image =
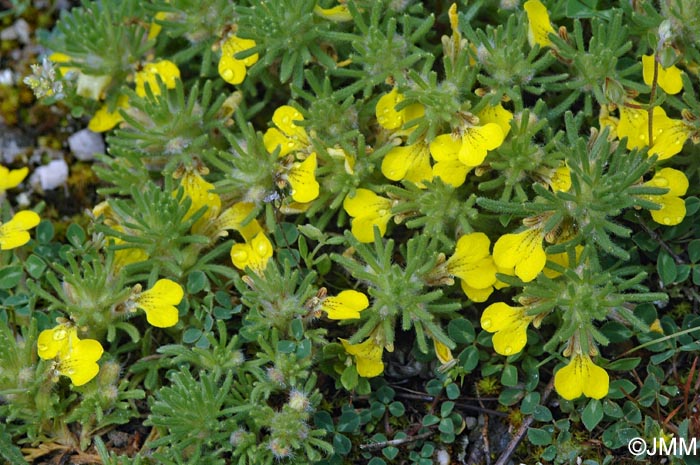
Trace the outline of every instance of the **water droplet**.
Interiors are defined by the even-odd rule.
[[[69,368],[66,372],[67,375],[73,375],[75,373],[75,369],[71,368]]]
[[[248,259],[248,253],[242,250],[239,250],[233,253],[236,262],[246,262]]]
[[[232,79],[234,75],[233,71],[229,69],[227,69],[223,71],[222,76],[227,81]]]
[[[386,216],[387,212],[385,209],[379,209],[377,212],[380,217]]]
[[[385,108],[383,111],[384,114],[388,114],[390,112],[389,108]]]
[[[38,344],[38,350],[40,351],[44,351],[48,349],[48,346],[44,344]]]
[[[261,243],[256,246],[256,251],[258,255],[263,256],[268,252],[268,249],[267,244],[263,243]]]
[[[492,322],[490,319],[486,319],[481,321],[482,328],[487,329],[491,327],[492,326]]]
[[[288,125],[290,122],[290,118],[286,116],[282,118],[282,121],[283,125]]]
[[[669,217],[665,217],[664,216],[663,221],[665,225],[670,225],[671,223],[671,219]]]
[[[512,347],[510,346],[506,346],[504,349],[505,356],[506,355],[510,355],[512,352]]]
[[[67,334],[66,330],[64,329],[58,329],[54,331],[53,335],[53,339],[57,341],[60,340],[65,339]]]

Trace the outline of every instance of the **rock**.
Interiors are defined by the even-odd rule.
[[[7,41],[16,40],[23,44],[28,44],[30,41],[30,28],[28,23],[24,19],[20,18],[11,26],[4,29],[0,32],[0,40]]]
[[[81,161],[90,161],[94,159],[94,153],[105,153],[105,145],[101,135],[88,129],[83,129],[70,136],[68,140],[69,147],[74,156]]]
[[[35,169],[30,178],[30,183],[35,186],[40,186],[42,190],[49,190],[54,189],[65,184],[68,177],[69,171],[67,163],[62,159],[56,159],[58,160],[53,160],[46,165],[41,166]]]

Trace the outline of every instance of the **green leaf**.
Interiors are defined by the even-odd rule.
[[[197,270],[190,272],[188,277],[187,290],[189,294],[195,294],[203,290],[207,282],[207,278],[204,272]]]
[[[617,371],[630,371],[634,369],[638,366],[642,359],[638,357],[634,357],[632,358],[626,358],[617,360],[607,365],[606,370]]]
[[[525,393],[520,389],[508,388],[503,390],[499,396],[499,401],[502,405],[509,406],[514,405],[521,400]]]
[[[358,374],[356,369],[354,365],[345,368],[341,376],[341,383],[346,390],[351,391],[357,386],[358,382]]]
[[[347,455],[351,451],[352,447],[352,442],[345,436],[341,434],[335,434],[333,437],[333,448],[335,453],[342,455]]]
[[[527,433],[529,441],[534,445],[539,446],[543,446],[548,445],[552,443],[552,434],[544,429],[536,428],[530,428]]]
[[[676,264],[673,258],[666,252],[662,250],[659,254],[657,262],[657,271],[662,282],[666,285],[673,283],[676,280],[677,274]]]
[[[570,18],[588,18],[593,17],[597,15],[596,8],[597,4],[597,0],[568,0],[566,4],[566,16]]]
[[[325,411],[315,412],[313,419],[314,419],[314,423],[316,427],[324,429],[329,432],[333,432],[335,430],[333,420],[329,412]]]
[[[501,384],[505,386],[511,387],[515,386],[518,382],[518,373],[516,367],[512,365],[508,365],[504,367],[501,377]]]
[[[439,422],[438,429],[439,431],[443,433],[450,434],[454,434],[454,427],[453,423],[450,419],[446,418],[444,418]]]
[[[284,341],[279,341],[277,345],[277,350],[282,353],[293,353],[296,349],[297,345],[295,341],[282,340]]]
[[[521,412],[526,415],[531,415],[534,411],[536,406],[538,406],[540,401],[541,397],[539,392],[529,392],[523,399],[521,406]]]
[[[390,404],[389,405],[389,410],[392,415],[396,417],[401,417],[403,416],[405,412],[405,408],[403,404],[399,401],[395,401]]]
[[[25,267],[29,275],[37,280],[43,274],[46,269],[47,265],[41,258],[36,255],[32,254],[27,259],[25,262]]]
[[[71,223],[67,229],[66,234],[66,238],[73,246],[79,247],[85,242],[86,238],[86,234],[82,227],[75,223]]]
[[[386,465],[386,462],[382,459],[378,457],[373,457],[368,463],[368,465]]]
[[[25,460],[21,451],[13,442],[10,434],[5,431],[6,427],[4,424],[0,424],[0,456],[6,460],[9,465],[27,465],[27,461]]]
[[[6,266],[0,269],[0,289],[9,289],[13,288],[17,286],[21,280],[23,276],[23,272],[22,267],[18,265],[12,266]]]
[[[385,447],[382,451],[382,453],[387,459],[392,460],[398,455],[399,451],[399,449],[393,446],[388,446],[390,447]]]
[[[423,426],[431,426],[436,424],[440,422],[440,418],[436,415],[428,414],[423,418],[422,423]]]
[[[534,409],[533,416],[535,420],[546,423],[552,421],[553,417],[552,413],[546,406],[540,405],[536,405]]]
[[[202,335],[202,331],[200,329],[196,328],[188,328],[183,334],[183,342],[187,344],[191,344],[199,340]]]
[[[461,318],[456,318],[458,319],[451,320],[448,325],[448,335],[456,344],[471,344],[475,338],[475,331],[472,323],[468,320]]]
[[[354,432],[359,428],[360,424],[360,418],[358,414],[353,411],[345,410],[341,415],[338,421],[338,425],[335,431],[342,432],[346,432],[350,433]]]
[[[479,362],[479,352],[476,346],[469,346],[460,354],[459,358],[462,364],[462,367],[466,373],[469,373],[476,368]]]
[[[446,401],[441,404],[441,416],[444,418],[450,415],[454,408],[455,404],[453,401]]]
[[[303,338],[304,334],[304,328],[302,320],[300,318],[296,318],[291,321],[290,327],[290,331],[292,336],[295,340],[299,341]]]
[[[457,399],[460,395],[460,390],[458,385],[454,383],[449,383],[451,384],[447,385],[445,391],[446,391],[446,395],[448,399],[453,400]]]
[[[52,223],[48,220],[44,220],[37,226],[36,233],[36,237],[38,242],[42,244],[48,244],[52,239],[54,235],[54,228]]]
[[[687,248],[689,258],[692,263],[696,263],[700,262],[700,239],[696,239],[691,241],[688,245],[688,250]]]
[[[603,408],[601,402],[597,399],[591,399],[586,407],[582,413],[582,420],[586,428],[591,431],[595,428],[602,419],[604,415]]]

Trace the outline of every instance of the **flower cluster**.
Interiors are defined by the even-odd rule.
[[[53,328],[42,331],[37,340],[38,356],[45,360],[57,358],[55,369],[57,373],[69,377],[75,386],[81,386],[87,383],[97,375],[99,368],[97,362],[101,357],[104,351],[100,343],[93,339],[79,339],[77,328],[67,323],[62,323]]]

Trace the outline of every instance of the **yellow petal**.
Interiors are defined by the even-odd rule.
[[[490,241],[484,233],[478,232],[464,235],[458,240],[454,254],[448,260],[446,264],[449,273],[462,279],[470,288],[483,289],[492,286],[496,281],[496,268],[490,255],[489,256]]]
[[[239,84],[243,82],[247,73],[246,67],[243,61],[239,60],[227,55],[222,55],[218,64],[218,72],[222,79],[224,79],[227,83],[235,85]]]
[[[511,128],[510,123],[514,115],[509,111],[503,108],[503,107],[500,103],[495,106],[488,106],[479,113],[477,115],[482,125],[489,123],[497,123],[502,130],[504,139],[507,136]]]
[[[244,244],[234,244],[230,253],[233,264],[240,270],[245,270],[247,267],[257,273],[261,273],[266,267],[269,260],[273,254],[272,244],[264,233],[260,232],[248,242]]]
[[[15,187],[19,185],[24,179],[27,175],[29,170],[25,167],[15,170],[10,170],[4,166],[0,166],[0,194],[4,191]]]
[[[85,384],[95,377],[99,371],[99,367],[96,362],[100,359],[103,353],[103,349],[101,345],[98,341],[91,339],[79,340],[76,335],[75,338],[71,338],[69,352],[65,357],[59,357],[58,369],[60,373],[69,377],[75,386],[80,386]]]
[[[250,67],[258,61],[259,57],[258,52],[243,59],[234,58],[234,55],[252,48],[256,46],[256,42],[251,39],[245,39],[231,34],[222,45],[222,55],[228,56],[242,62],[246,67]]]
[[[25,244],[30,240],[30,236],[28,230],[38,225],[40,221],[39,215],[32,211],[27,210],[16,213],[12,219],[6,223],[0,225],[0,250],[7,250],[16,248]]]
[[[441,179],[444,183],[456,188],[464,184],[467,173],[474,167],[467,166],[457,159],[452,161],[440,161],[434,164],[432,170],[432,175]]]
[[[123,120],[122,116],[119,111],[119,108],[129,108],[128,97],[125,95],[120,95],[117,101],[117,106],[111,113],[107,104],[103,105],[100,109],[98,109],[89,122],[88,127],[92,132],[105,132],[113,128]]]
[[[343,205],[344,209],[350,216],[354,217],[352,221],[352,232],[358,241],[365,243],[370,243],[374,241],[374,226],[378,226],[381,237],[385,234],[388,222],[391,217],[391,200],[381,197],[369,190],[360,188],[356,190],[354,195],[348,195],[345,199]]]
[[[666,188],[670,190],[664,196],[680,196],[685,195],[689,186],[689,182],[686,176],[682,171],[667,167],[656,172],[652,179],[644,184],[654,187]],[[651,196],[652,200],[656,196]]]
[[[570,362],[567,366],[559,370],[555,375],[554,385],[556,390],[562,398],[569,400],[574,400],[584,394],[588,397],[599,399],[607,395],[609,388],[609,377],[606,371],[592,362],[588,355],[577,354]]]
[[[553,191],[567,192],[571,186],[571,174],[570,170],[568,166],[564,165],[557,168],[556,169],[550,181],[550,185]]]
[[[551,46],[551,41],[547,35],[551,33],[556,33],[550,22],[549,16],[546,7],[542,4],[540,0],[529,0],[523,4],[527,15],[529,27],[528,32],[528,40],[531,46],[538,44],[542,47]]]
[[[665,160],[679,153],[690,135],[692,130],[682,121],[665,118],[665,113],[662,118],[657,118],[655,113],[654,120],[654,138],[653,145],[649,151],[649,155],[657,155],[659,160]]]
[[[375,113],[379,124],[386,129],[391,130],[398,129],[404,124],[403,115],[395,109],[396,105],[404,99],[403,95],[399,93],[397,88],[395,87],[388,93],[379,98],[376,106]]]
[[[273,123],[288,137],[305,145],[309,143],[307,134],[304,127],[297,125],[297,122],[305,121],[303,115],[293,107],[288,105],[283,105],[276,109],[272,118]]]
[[[377,344],[372,337],[363,342],[358,344],[349,344],[347,340],[341,339],[340,340],[347,353],[355,357],[358,374],[364,377],[374,377],[380,375],[384,370],[384,365],[382,361],[383,348]]]
[[[493,336],[493,343],[495,351],[502,355],[513,355],[521,351],[524,347],[527,341],[527,337],[526,333],[527,327],[533,318],[526,316],[522,307],[512,307],[502,302],[498,302],[493,304],[486,308],[481,318],[481,325],[484,330],[497,333]]]
[[[81,96],[95,100],[99,100],[104,97],[103,93],[107,87],[111,82],[112,78],[110,75],[100,75],[98,76],[85,74],[81,72],[78,76],[76,93]]]
[[[429,150],[434,160],[439,162],[442,161],[455,161],[459,159],[458,155],[462,145],[462,141],[461,138],[456,137],[451,134],[440,134],[429,145]]]
[[[329,319],[339,320],[360,318],[360,312],[369,306],[369,302],[366,295],[360,292],[352,290],[344,290],[336,296],[326,298],[320,306],[326,312]]]
[[[500,126],[495,123],[488,123],[482,126],[477,126],[466,129],[462,137],[462,144],[458,156],[461,162],[469,166],[479,166],[484,160],[488,151],[499,147],[503,142],[504,138],[504,134]]]
[[[187,219],[202,208],[208,207],[201,219],[209,219],[218,215],[221,208],[221,199],[219,195],[213,192],[215,186],[203,179],[196,171],[188,170],[182,177],[180,182],[186,196],[191,199],[191,205],[183,220]]]
[[[288,174],[288,180],[291,187],[291,196],[294,201],[302,203],[308,203],[318,198],[320,186],[315,177],[315,172],[317,165],[316,153],[311,153],[302,163],[295,163]]]
[[[151,325],[162,328],[174,326],[178,320],[178,310],[175,306],[180,303],[184,295],[182,287],[178,284],[168,279],[159,279],[152,288],[140,294],[135,300],[136,306],[145,311],[147,316],[147,320]]]
[[[314,8],[314,13],[319,16],[334,22],[344,22],[349,21],[353,19],[349,9],[347,5],[341,4],[331,8],[323,8],[317,4]]]
[[[172,62],[168,60],[161,60],[161,61],[145,65],[143,69],[135,74],[135,93],[141,97],[146,97],[146,92],[145,88],[147,84],[154,96],[160,95],[160,88],[158,84],[157,76],[162,80],[168,89],[172,89],[176,87],[176,80],[180,79],[180,72],[177,66]]]
[[[460,280],[460,284],[463,291],[468,298],[474,302],[479,302],[477,303],[485,302],[490,296],[493,292],[494,288],[493,286],[489,286],[485,288],[481,289],[471,288],[464,280]]]
[[[493,255],[494,261],[498,267],[507,268],[514,268],[515,273],[522,281],[527,282],[532,281],[544,267],[546,263],[546,255],[542,246],[542,235],[540,231],[535,229],[531,229],[515,234],[507,234],[499,238],[494,246]]]
[[[660,199],[654,198],[653,201],[661,205],[661,209],[655,210],[650,210],[651,215],[653,220],[659,224],[667,226],[673,226],[681,223],[686,215],[686,208],[684,200],[678,197],[668,196],[661,196]]]
[[[59,324],[53,328],[42,331],[39,335],[37,341],[37,350],[38,356],[42,359],[47,360],[55,358],[60,353],[64,353],[66,352],[71,334],[76,334],[77,332],[76,328],[63,324]]]
[[[255,207],[255,203],[239,202],[226,210],[216,219],[218,231],[223,231],[227,229],[237,230],[247,242],[263,230],[256,219],[250,219],[247,223],[243,223],[250,218]]]
[[[648,145],[648,114],[646,110],[638,108],[631,108],[623,105],[620,109],[620,118],[616,129],[617,135],[620,139],[627,137],[627,147],[630,151],[635,148],[641,148]]]
[[[147,39],[152,40],[156,38],[160,33],[162,29],[161,25],[155,21],[152,21],[149,26],[149,30]],[[163,20],[167,19],[167,12],[162,11],[155,13],[154,20]]]
[[[407,146],[401,146],[392,148],[385,156],[382,162],[381,170],[385,177],[393,181],[397,181],[405,179],[417,184],[422,187],[419,182],[432,179],[432,169],[430,163],[429,147],[421,142]]]
[[[449,363],[454,360],[454,358],[449,348],[437,340],[433,339],[433,344],[436,355],[438,359],[443,365]]]
[[[681,75],[681,70],[674,65],[668,68],[664,68],[659,64],[657,73],[657,83],[667,94],[674,95],[678,93],[682,90],[683,86]],[[654,67],[654,63],[655,59],[653,55],[642,55],[643,73],[643,78],[646,85],[651,86],[653,81]]]

